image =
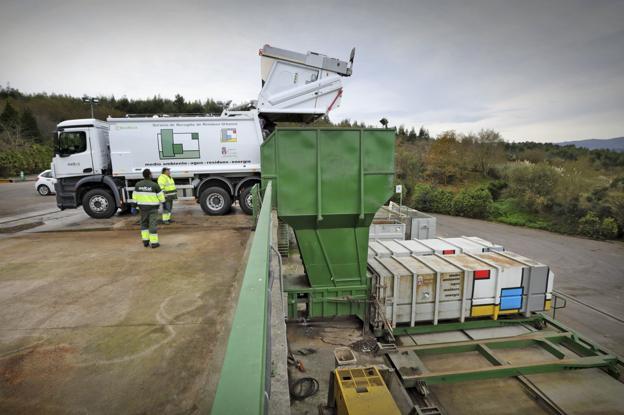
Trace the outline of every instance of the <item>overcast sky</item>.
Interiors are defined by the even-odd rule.
[[[434,134],[451,128],[464,133],[489,127],[500,131],[507,140],[563,141],[568,139],[624,137],[624,0],[366,1],[188,1],[60,1],[0,0],[0,82],[27,92],[50,92],[77,95],[110,95],[140,98],[155,96],[172,97],[178,92],[188,99],[229,99],[240,102],[256,98],[260,87],[258,50],[264,43],[301,52],[315,51],[346,60],[352,47],[357,47],[353,76],[344,80],[345,91],[341,107],[330,114],[333,120],[347,118],[374,123],[384,115],[393,125],[424,126]]]

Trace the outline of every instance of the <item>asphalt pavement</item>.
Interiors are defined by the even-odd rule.
[[[38,194],[35,188],[35,181],[24,181],[26,182],[4,183],[0,183],[0,219],[9,216],[19,215],[31,212],[37,212],[47,210],[52,211],[57,209],[55,195],[47,196],[42,196]]]

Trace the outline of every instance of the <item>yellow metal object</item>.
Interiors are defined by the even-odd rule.
[[[471,316],[473,317],[486,316],[493,316],[495,311],[495,306],[493,305],[476,305],[471,307]]]
[[[475,305],[477,306],[472,306],[471,311],[471,316],[474,317],[491,316],[495,320],[497,320],[499,315],[511,314],[515,314],[520,311],[515,309],[511,310],[500,310],[500,305]]]
[[[546,300],[545,303],[544,310],[547,311],[551,309],[551,300]]]
[[[400,412],[378,370],[374,367],[365,367],[361,368],[337,369],[334,372],[335,379],[334,386],[334,393],[336,401],[337,415],[383,414],[388,415],[400,415]]]

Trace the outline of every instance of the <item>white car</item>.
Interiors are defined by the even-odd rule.
[[[46,196],[55,193],[54,186],[56,179],[52,177],[52,173],[51,170],[46,170],[39,175],[37,180],[35,184],[35,188],[41,196]]]

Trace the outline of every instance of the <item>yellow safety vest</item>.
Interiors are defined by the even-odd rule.
[[[165,195],[167,197],[171,198],[177,196],[177,192],[174,180],[170,177],[164,174],[161,174],[158,179],[158,183]]]
[[[157,184],[150,180],[144,180],[137,183],[133,192],[132,195],[133,200],[140,206],[157,206],[161,203],[165,203],[165,198],[163,192]]]

